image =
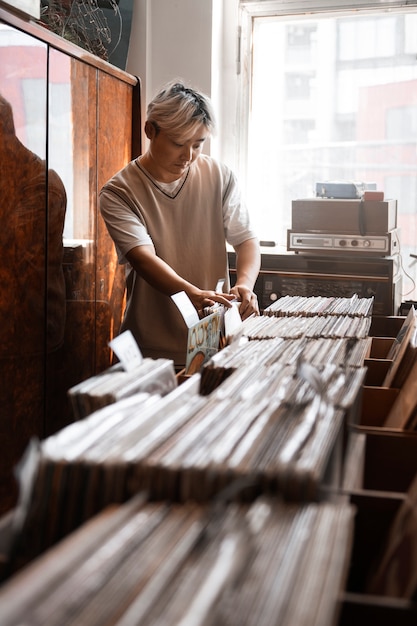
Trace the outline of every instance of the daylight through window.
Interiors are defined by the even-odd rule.
[[[247,130],[246,197],[261,239],[271,240],[286,250],[287,229],[291,228],[291,202],[295,199],[314,197],[317,181],[335,181],[372,182],[389,198],[397,199],[402,261],[405,274],[403,285],[404,298],[415,298],[416,258],[417,244],[417,12],[399,11],[324,15],[258,16],[253,11],[251,39],[251,83],[246,95],[249,100]]]

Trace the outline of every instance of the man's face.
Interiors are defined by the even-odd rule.
[[[193,134],[185,139],[171,136],[164,130],[157,131],[151,123],[147,131],[147,135],[150,140],[148,153],[152,160],[153,172],[151,172],[154,177],[162,182],[171,182],[178,179],[184,174],[186,170],[198,157],[201,153],[204,143],[208,136],[208,130],[203,124],[199,126]]]

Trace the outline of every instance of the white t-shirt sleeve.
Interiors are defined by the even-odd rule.
[[[105,222],[110,235],[114,241],[118,257],[119,263],[127,263],[126,254],[135,247],[142,245],[152,245],[153,243],[149,235],[145,226],[140,220],[139,216],[115,194],[107,190],[102,190],[100,197],[100,212]]]
[[[231,171],[230,180],[225,195],[223,203],[223,213],[226,239],[230,245],[235,246],[240,244],[250,238],[256,238],[256,234],[251,226],[248,209],[242,198],[241,192],[235,176]]]

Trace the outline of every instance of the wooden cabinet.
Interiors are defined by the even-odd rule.
[[[56,36],[42,27],[0,8],[0,236],[2,255],[0,271],[0,432],[2,453],[0,457],[0,513],[14,505],[17,491],[12,471],[32,437],[42,438],[60,429],[73,419],[66,391],[73,385],[107,368],[112,361],[108,342],[119,331],[124,299],[123,269],[118,265],[113,244],[98,211],[98,193],[102,185],[132,158],[140,154],[140,80]]]

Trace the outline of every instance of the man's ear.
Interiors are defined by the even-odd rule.
[[[156,133],[156,131],[155,127],[153,123],[149,121],[146,121],[145,124],[144,128],[146,136],[149,140],[151,140],[155,137]]]

